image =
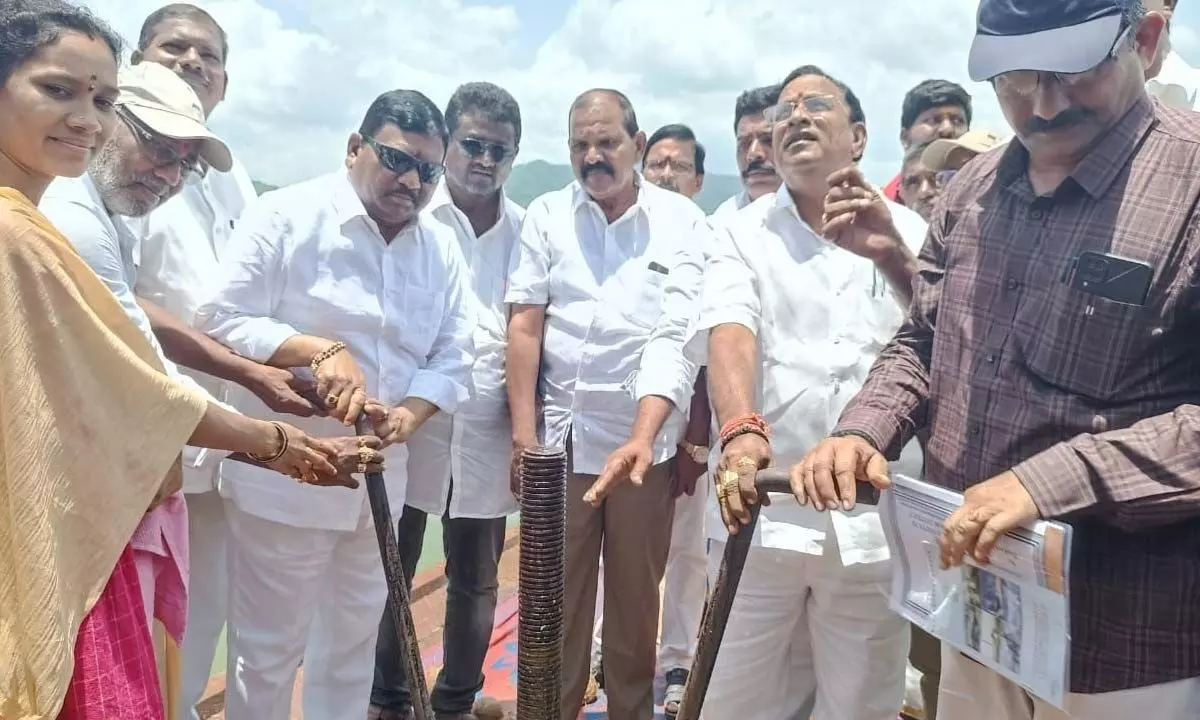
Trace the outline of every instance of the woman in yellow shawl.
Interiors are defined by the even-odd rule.
[[[35,206],[54,176],[80,176],[113,130],[120,39],[86,11],[61,0],[5,0],[0,3],[0,717],[4,720],[163,720],[163,708],[152,645],[128,541],[145,511],[178,487],[180,451],[185,444],[237,452],[308,483],[357,485],[350,476],[363,460],[375,471],[382,461],[377,438],[314,439],[283,423],[266,423],[222,410],[170,381],[151,347],[104,285]]]

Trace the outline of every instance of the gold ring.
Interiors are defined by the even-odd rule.
[[[370,463],[374,457],[374,453],[371,449],[363,447],[358,450],[358,461],[363,464]]]
[[[329,394],[326,399],[326,406],[336,406],[338,402],[338,395],[334,394]]]
[[[735,471],[725,470],[721,474],[718,488],[724,490],[726,495],[732,494],[738,491],[740,486],[739,479],[739,475]]]
[[[357,467],[357,472],[360,474],[365,474],[367,471],[367,467],[366,463],[360,462]]]
[[[357,444],[358,448],[363,449],[367,448],[368,438],[364,436],[358,437]]]
[[[758,463],[751,458],[746,456],[743,456],[736,461],[735,466],[741,468],[750,468],[757,469]]]

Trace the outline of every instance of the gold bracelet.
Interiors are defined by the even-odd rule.
[[[271,421],[270,423],[276,431],[280,441],[280,446],[274,454],[268,457],[258,456],[252,453],[247,452],[246,455],[251,459],[258,463],[268,464],[276,461],[284,455],[289,447],[289,440],[286,432],[284,428],[279,422]]]
[[[320,365],[327,360],[346,349],[346,343],[338,341],[324,350],[315,355],[310,362],[310,368],[314,376],[316,375]]]

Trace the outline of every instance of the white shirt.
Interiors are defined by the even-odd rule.
[[[453,232],[423,218],[386,243],[369,217],[344,170],[266,194],[245,211],[227,246],[214,298],[199,309],[196,325],[246,357],[265,363],[290,336],[305,334],[344,342],[366,378],[366,393],[391,407],[410,396],[427,400],[449,414],[467,397],[471,366],[473,318],[466,298],[467,278]],[[231,463],[223,469],[221,493],[246,513],[291,526],[348,531],[355,529],[366,502],[365,483],[355,490],[304,485],[277,473],[241,463]],[[255,395],[237,386],[230,388],[230,401],[249,416],[286,421],[317,437],[354,434],[336,420],[275,415]],[[385,448],[387,488],[393,509],[405,503],[408,451],[403,444]],[[306,368],[294,372],[311,378]]]
[[[121,218],[139,239],[140,257],[134,291],[136,295],[164,309],[182,322],[194,326],[196,311],[211,294],[213,284],[220,273],[219,260],[238,216],[257,196],[251,179],[241,164],[235,161],[232,171],[223,173],[211,169],[204,175],[189,175],[182,190],[160,207],[140,218]],[[185,448],[184,493],[209,492],[217,487],[221,463],[209,463],[198,469],[190,467],[205,450]],[[226,381],[180,366],[180,370],[217,399],[227,400]]]
[[[1159,75],[1147,82],[1147,89],[1150,94],[1169,106],[1200,109],[1200,70],[1191,67],[1172,49],[1165,55]]]
[[[683,346],[694,325],[703,261],[702,251],[712,237],[702,210],[681,194],[658,188],[639,177],[638,201],[612,224],[577,182],[537,198],[528,208],[510,273],[507,303],[547,306],[539,388],[544,410],[544,443],[565,448],[570,429],[574,472],[598,475],[609,455],[628,440],[639,398],[654,394],[670,399],[676,406],[654,446],[656,465],[673,457],[683,428],[697,368],[683,357]]]
[[[450,518],[499,518],[518,510],[508,482],[512,437],[504,370],[507,330],[507,308],[504,298],[510,256],[518,241],[524,209],[502,194],[499,220],[478,238],[467,216],[455,206],[443,180],[424,212],[431,222],[443,224],[454,233],[467,265],[469,284],[467,297],[478,323],[473,331],[475,355],[471,376],[472,394],[453,416],[439,412],[409,439],[408,475],[416,480],[408,488],[407,504],[438,517],[446,513],[448,494]]]
[[[832,430],[844,406],[860,389],[873,362],[903,322],[905,311],[871,261],[841,249],[823,239],[799,218],[790,192],[766,194],[718,228],[705,279],[699,329],[706,330],[724,324],[741,324],[756,334],[760,368],[755,386],[757,406],[771,428],[775,467],[793,466]],[[754,539],[755,545],[821,555],[827,531],[833,521],[843,561],[868,562],[887,558],[887,547],[875,509],[861,504],[849,513],[819,513],[782,497],[761,512]],[[925,238],[926,224],[915,212],[888,201],[896,225],[912,252],[918,252]],[[919,477],[922,465],[919,447],[913,442],[892,469]],[[714,494],[710,499],[706,524],[713,539],[726,540]],[[720,452],[714,449],[710,463],[715,464]]]
[[[742,190],[719,205],[713,212],[710,217],[714,219],[723,219],[732,214],[746,207],[752,202],[747,192]]]

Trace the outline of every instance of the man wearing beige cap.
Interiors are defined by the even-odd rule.
[[[261,364],[234,353],[194,328],[197,309],[209,297],[212,280],[219,275],[220,261],[242,212],[257,196],[250,176],[235,157],[227,173],[212,168],[185,176],[180,191],[146,216],[125,219],[128,227],[138,239],[139,257],[136,285],[133,290],[168,358],[212,395],[225,401],[235,384],[254,393],[273,410],[300,416],[311,416],[315,408],[298,394],[311,384],[299,382],[290,371]],[[184,452],[183,491],[187,500],[190,566],[187,632],[182,653],[178,718],[200,719],[195,707],[206,690],[221,633],[226,623],[228,599],[227,545],[228,525],[223,501],[217,490],[222,478],[221,463],[204,461],[207,450],[188,448]],[[224,99],[229,79],[226,70],[230,47],[224,30],[208,12],[188,3],[171,3],[151,12],[143,23],[131,63],[155,63],[170,69],[193,88],[208,118]]]
[[[39,206],[103,280],[161,356],[162,351],[153,334],[148,318],[135,299],[137,241],[120,215],[142,216],[179,191],[185,174],[197,171],[202,161],[219,170],[230,169],[230,150],[206,128],[203,110],[193,90],[169,70],[159,65],[145,64],[125,69],[120,76],[116,113],[119,121],[109,142],[97,153],[87,173],[79,178],[61,178],[52,183]],[[157,619],[177,646],[181,642],[186,622],[188,564],[186,504],[178,491],[145,517],[132,539],[149,626]],[[203,392],[163,356],[168,373],[181,382]]]
[[[937,173],[939,186],[944,186],[955,173],[974,157],[1004,144],[1006,140],[997,134],[982,130],[972,130],[955,139],[942,138],[935,140],[925,147],[922,156],[923,165]]]

